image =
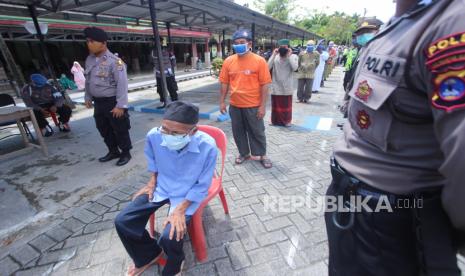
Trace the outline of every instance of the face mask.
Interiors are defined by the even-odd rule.
[[[180,150],[184,148],[191,140],[191,137],[188,135],[175,135],[163,134],[162,132],[162,146],[166,146],[168,149],[173,150]]]
[[[90,53],[95,55],[103,51],[104,49],[104,44],[96,41],[92,41],[94,42],[88,42],[87,45]]]
[[[288,49],[286,48],[280,47],[278,50],[279,53],[281,57],[285,57],[287,55],[288,51]]]
[[[307,45],[306,51],[309,53],[313,52],[314,50],[314,46],[312,45]]]
[[[356,37],[356,41],[358,45],[363,46],[365,46],[374,36],[374,34],[372,33],[367,33],[360,35]]]
[[[243,54],[247,53],[248,49],[246,48],[248,48],[248,44],[236,44],[238,45],[233,45],[233,48],[236,54],[241,55],[245,55]]]

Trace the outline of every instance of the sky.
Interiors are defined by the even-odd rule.
[[[296,3],[299,6],[309,10],[317,9],[329,14],[335,11],[344,12],[351,15],[355,13],[362,15],[364,14],[364,10],[366,7],[366,16],[369,17],[375,16],[379,19],[385,22],[394,14],[395,8],[395,3],[393,3],[393,0],[328,0],[297,0]],[[253,0],[235,0],[234,2],[241,5],[248,3],[250,7],[253,7]],[[294,9],[298,11],[304,9]]]

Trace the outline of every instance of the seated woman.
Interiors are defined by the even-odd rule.
[[[68,123],[72,112],[71,108],[64,104],[64,96],[54,87],[47,83],[47,79],[41,74],[32,74],[30,78],[31,80],[31,84],[25,86],[21,92],[22,98],[27,107],[32,107],[40,129],[41,129],[43,136],[47,137],[52,135],[53,131],[45,118],[52,112],[59,114],[60,131],[69,132],[70,128]]]

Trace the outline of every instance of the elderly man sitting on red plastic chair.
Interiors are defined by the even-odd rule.
[[[115,219],[116,229],[120,238],[128,253],[134,262],[134,266],[129,268],[128,275],[139,275],[162,257],[163,251],[167,256],[167,261],[161,275],[177,275],[182,269],[182,264],[184,260],[183,239],[192,216],[207,195],[214,174],[218,152],[214,139],[207,134],[197,130],[197,125],[199,118],[199,109],[194,105],[177,101],[169,104],[164,115],[161,127],[152,129],[147,135],[145,149],[145,153],[151,178],[147,184],[135,194],[133,200]],[[163,225],[164,229],[158,242],[151,238],[146,228],[150,215],[166,203],[170,205],[169,215]]]

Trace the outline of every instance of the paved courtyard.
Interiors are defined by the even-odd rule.
[[[185,271],[187,275],[326,275],[328,250],[323,214],[310,209],[306,206],[280,212],[267,207],[271,197],[279,195],[300,195],[312,197],[323,195],[330,181],[329,158],[333,144],[342,134],[336,125],[343,121],[337,107],[343,95],[341,86],[342,70],[337,68],[319,94],[314,94],[309,105],[294,103],[294,114],[297,125],[287,128],[267,126],[268,155],[274,162],[273,169],[266,170],[256,161],[248,161],[241,165],[234,165],[234,159],[237,153],[232,137],[229,121],[217,122],[202,119],[201,123],[214,125],[224,130],[228,138],[228,152],[223,182],[230,211],[226,216],[218,199],[214,199],[205,210],[203,219],[208,245],[208,260],[203,263],[197,262],[190,241],[185,243],[186,260]],[[139,158],[136,172],[106,188],[104,193],[76,208],[60,220],[22,245],[3,253],[0,262],[0,275],[124,275],[130,261],[114,229],[113,220],[120,210],[127,205],[132,194],[148,181],[143,158]],[[329,127],[310,127],[307,116],[324,118]],[[157,212],[157,230],[166,215],[168,209],[164,208]],[[154,266],[142,275],[159,275],[159,267]],[[152,125],[160,121],[161,115],[152,115]],[[141,151],[144,143],[137,143],[136,150]]]

